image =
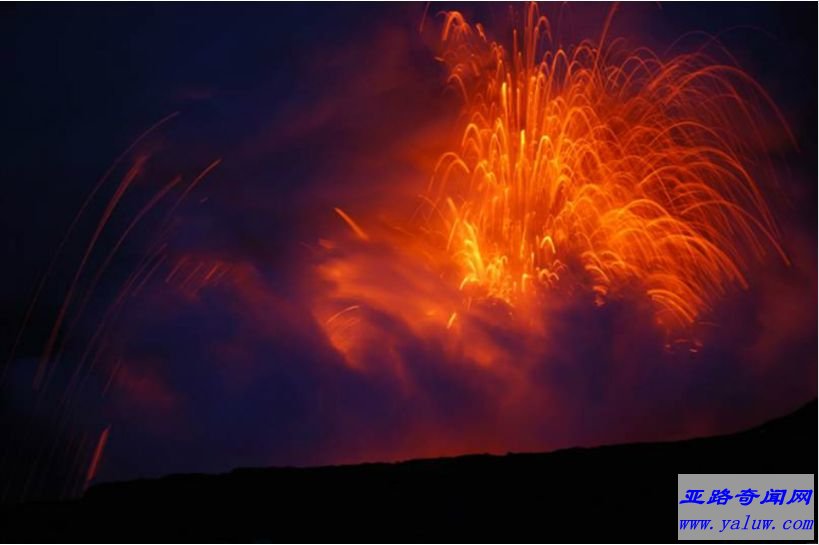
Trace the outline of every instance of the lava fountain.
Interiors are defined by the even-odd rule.
[[[777,240],[777,230],[757,183],[749,173],[748,138],[760,137],[758,98],[773,106],[750,78],[734,67],[716,64],[701,53],[684,54],[664,61],[647,49],[626,50],[605,41],[605,29],[599,46],[587,41],[569,50],[549,47],[550,23],[531,5],[523,28],[514,34],[511,52],[487,38],[480,26],[471,27],[458,12],[447,13],[443,36],[449,80],[463,92],[465,125],[459,148],[442,156],[428,194],[433,209],[441,211],[448,252],[463,270],[462,288],[476,288],[479,293],[513,303],[560,282],[563,275],[582,276],[599,295],[599,302],[625,284],[635,281],[656,306],[658,322],[668,328],[691,324],[732,282],[747,287],[745,273],[752,258],[774,251],[787,260]]]
[[[748,287],[747,273],[754,263],[773,253],[788,262],[757,174],[765,168],[757,160],[771,119],[788,131],[773,102],[752,78],[732,64],[718,62],[702,48],[664,60],[648,48],[629,48],[622,39],[606,38],[616,6],[610,11],[598,41],[586,40],[570,48],[555,47],[549,20],[531,3],[508,46],[491,39],[481,24],[470,25],[459,11],[444,13],[440,60],[448,71],[448,82],[462,97],[460,140],[440,156],[407,237],[398,246],[407,247],[450,285],[441,295],[425,297],[430,304],[410,321],[418,322],[436,315],[447,330],[477,302],[504,305],[505,319],[543,313],[559,293],[586,290],[598,307],[613,299],[644,299],[651,304],[656,326],[670,337],[694,337],[694,326],[732,286]],[[347,306],[328,317],[332,336],[338,336],[338,320],[347,331],[352,321],[343,315],[360,311],[360,302],[346,294]],[[367,240],[365,229],[341,210],[342,217],[361,239]],[[407,314],[407,297],[402,296],[387,312]],[[364,280],[351,273],[345,278],[363,288]],[[439,306],[447,300],[449,312]],[[337,270],[334,277],[346,281]]]

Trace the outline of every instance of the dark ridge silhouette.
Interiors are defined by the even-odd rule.
[[[674,542],[677,534],[677,473],[817,473],[817,401],[813,401],[791,414],[746,431],[728,435],[679,441],[570,449],[538,454],[474,455],[451,458],[313,468],[238,469],[223,475],[175,475],[153,480],[100,484],[89,489],[83,498],[72,502],[24,504],[4,507],[0,514],[0,542],[131,542],[135,541],[266,542],[428,541],[463,542]]]

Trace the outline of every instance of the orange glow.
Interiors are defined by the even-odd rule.
[[[470,26],[459,12],[444,13],[440,60],[448,69],[448,83],[462,96],[459,137],[438,159],[412,224],[383,230],[335,209],[358,239],[341,252],[335,245],[324,245],[330,254],[319,269],[322,277],[334,286],[331,298],[315,303],[315,314],[333,344],[356,369],[372,345],[384,344],[384,316],[398,319],[421,338],[435,339],[447,331],[455,332],[442,344],[459,347],[471,360],[488,365],[503,353],[490,336],[481,336],[474,326],[488,320],[520,333],[545,334],[544,309],[560,305],[561,294],[590,293],[589,304],[600,306],[614,299],[643,298],[651,305],[656,325],[672,340],[692,336],[691,329],[732,286],[748,288],[748,273],[754,262],[774,253],[787,263],[775,223],[757,178],[765,166],[755,160],[764,145],[764,123],[773,118],[784,126],[778,111],[758,84],[734,65],[718,63],[702,49],[665,59],[646,48],[629,49],[623,40],[606,38],[614,11],[610,12],[599,39],[564,48],[553,45],[550,22],[530,3],[509,48],[489,38],[481,25]]]

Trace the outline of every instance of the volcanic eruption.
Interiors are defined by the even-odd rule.
[[[453,10],[425,16],[424,32],[402,20],[385,33],[361,34],[347,52],[317,46],[316,60],[303,51],[275,70],[276,100],[261,92],[219,100],[213,118],[238,125],[206,153],[179,151],[180,143],[200,136],[197,114],[167,114],[134,141],[91,191],[38,285],[0,380],[6,391],[34,391],[20,403],[16,446],[0,449],[0,467],[13,468],[7,496],[31,494],[57,480],[61,495],[76,495],[93,481],[185,471],[223,471],[241,465],[313,465],[396,460],[480,452],[539,451],[565,447],[680,438],[734,430],[787,410],[790,399],[814,395],[815,363],[803,354],[813,332],[801,301],[815,266],[778,210],[787,174],[772,154],[798,141],[770,96],[713,36],[692,35],[663,51],[642,45],[641,36],[615,33],[622,8],[608,7],[591,36],[566,38],[566,19],[532,3],[512,7],[508,33]],[[168,137],[180,124],[196,136]],[[309,41],[293,32],[292,43]]]
[[[747,271],[770,255],[789,263],[764,194],[777,186],[773,172],[759,157],[768,130],[789,131],[779,111],[758,83],[735,65],[715,59],[705,47],[664,59],[646,47],[629,47],[624,39],[606,37],[616,6],[610,10],[599,40],[586,40],[567,48],[554,45],[550,21],[531,2],[507,44],[493,40],[481,24],[472,25],[457,11],[442,13],[441,52],[438,59],[447,68],[447,83],[461,95],[460,138],[439,158],[426,188],[419,190],[419,204],[411,221],[381,238],[406,264],[393,280],[409,292],[375,289],[380,280],[365,272],[380,269],[375,263],[336,262],[327,273],[344,301],[323,314],[332,341],[347,354],[362,313],[374,310],[404,317],[413,327],[433,321],[439,331],[467,318],[474,306],[503,306],[501,321],[518,320],[528,329],[567,293],[589,293],[588,303],[601,306],[610,300],[650,301],[656,325],[668,339],[697,348],[696,323],[707,316],[714,303],[735,287],[748,288]],[[366,228],[340,209],[336,210],[363,244],[377,244]]]

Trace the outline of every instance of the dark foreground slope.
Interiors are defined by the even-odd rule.
[[[747,431],[731,435],[667,443],[640,444],[564,450],[546,454],[477,455],[446,459],[305,469],[240,469],[224,475],[178,475],[155,480],[98,485],[90,489],[82,500],[56,504],[31,504],[5,508],[0,516],[0,541],[251,541],[467,541],[668,542],[676,540],[677,473],[817,473],[817,405],[815,401],[792,414]]]

